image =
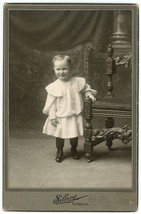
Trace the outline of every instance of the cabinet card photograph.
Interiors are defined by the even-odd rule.
[[[137,165],[138,159],[137,155],[138,141],[138,60],[138,6],[134,4],[27,4],[7,4],[4,7],[4,89],[4,103],[3,132],[4,136],[3,145],[3,209],[9,211],[137,211]]]

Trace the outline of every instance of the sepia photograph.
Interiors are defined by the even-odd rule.
[[[13,4],[6,3],[4,7],[4,86],[4,115],[3,124],[4,128],[3,157],[4,164],[3,187],[3,205],[5,210],[10,211],[137,211],[137,200],[138,120],[138,14],[138,6],[134,4]]]

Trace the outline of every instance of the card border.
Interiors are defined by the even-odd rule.
[[[3,102],[4,106],[3,119],[3,153],[4,151],[3,160],[3,172],[4,170],[3,179],[3,206],[5,210],[24,210],[29,211],[34,210],[38,211],[42,210],[49,211],[85,211],[135,211],[137,208],[137,199],[138,177],[138,166],[137,162],[138,158],[138,112],[139,81],[138,83],[139,76],[138,72],[139,68],[138,57],[139,57],[138,42],[138,30],[135,28],[138,28],[138,18],[139,14],[137,4],[104,4],[86,3],[82,4],[66,3],[48,4],[44,3],[40,4],[33,3],[13,4],[4,4],[4,32],[3,36],[4,40],[4,87],[3,89],[4,93]],[[94,10],[99,10],[97,9],[106,10],[110,9],[113,10],[119,9],[120,10],[128,9],[132,10],[133,14],[132,23],[132,30],[133,38],[132,36],[133,52],[133,64],[132,70],[135,69],[135,72],[131,75],[133,75],[132,84],[133,91],[132,92],[132,117],[133,141],[133,142],[137,142],[133,146],[132,152],[133,158],[132,162],[133,176],[133,184],[131,188],[111,189],[86,189],[78,189],[74,188],[69,189],[65,188],[64,189],[60,188],[56,189],[49,188],[45,189],[19,188],[8,188],[8,183],[7,179],[8,175],[8,156],[7,152],[9,135],[8,130],[9,125],[8,122],[8,103],[9,103],[7,94],[9,90],[8,85],[8,69],[9,71],[8,64],[8,51],[9,45],[8,37],[9,31],[8,21],[9,19],[8,14],[10,10],[64,10],[68,9],[75,10],[92,10],[94,6]],[[52,207],[52,204],[44,200],[44,203],[40,202],[42,206],[39,205],[39,208],[35,208],[29,204],[28,209],[23,207],[23,203],[27,207],[28,200],[26,199],[27,195],[31,195],[28,197],[33,197],[35,201],[39,199],[38,195],[42,194],[47,198],[52,195],[53,199],[55,194],[59,194],[60,192],[72,194],[72,192],[79,195],[82,193],[89,194],[91,198],[94,197],[93,202],[95,206],[77,208],[71,207],[67,209],[66,207],[62,206],[56,208]],[[120,203],[123,202],[123,195],[126,195],[126,205],[119,209],[115,203],[115,210],[112,205],[112,208],[107,209],[107,201],[103,204],[97,207],[94,201],[101,198],[103,194],[108,198],[114,203],[116,197],[120,197],[119,198]],[[18,204],[13,202],[12,205],[12,198],[17,199]],[[131,208],[129,210],[129,203]],[[20,200],[21,196],[24,197]]]

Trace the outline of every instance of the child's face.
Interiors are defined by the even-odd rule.
[[[68,61],[63,59],[61,60],[59,59],[55,61],[54,64],[54,70],[57,78],[63,81],[68,81],[70,78],[70,66],[68,62],[66,62]]]

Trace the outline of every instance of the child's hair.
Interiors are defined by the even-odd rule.
[[[52,62],[54,66],[55,61],[58,60],[66,60],[69,64],[71,68],[71,58],[67,55],[57,55],[53,58]]]

